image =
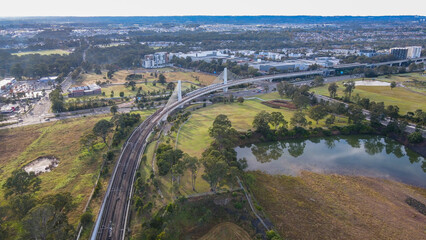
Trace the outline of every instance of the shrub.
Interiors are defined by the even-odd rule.
[[[414,132],[408,135],[408,141],[411,143],[421,143],[423,140],[422,134],[418,131],[417,131],[415,132]]]
[[[242,209],[243,207],[243,206],[242,202],[235,202],[234,205],[235,208],[238,209]]]
[[[268,240],[279,240],[283,239],[279,236],[278,232],[277,234],[274,230],[270,230],[266,232],[266,236]]]
[[[93,221],[93,215],[90,211],[86,211],[85,214],[84,212],[80,218],[80,222],[83,227],[90,225]]]

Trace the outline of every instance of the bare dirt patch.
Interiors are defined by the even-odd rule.
[[[34,160],[22,168],[27,172],[33,172],[37,175],[46,172],[50,172],[52,169],[57,167],[59,163],[59,160],[52,156],[47,156],[43,157],[40,157]]]
[[[269,101],[265,101],[261,103],[269,107],[276,108],[282,108],[280,107],[291,109],[296,109],[296,107],[292,102],[283,100],[273,100]]]

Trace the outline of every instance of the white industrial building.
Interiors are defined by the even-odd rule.
[[[146,55],[145,55],[143,60],[142,61],[142,67],[147,68],[158,68],[167,66],[169,62],[169,54],[166,52],[157,52],[157,53]]]

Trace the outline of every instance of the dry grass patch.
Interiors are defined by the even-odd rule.
[[[405,199],[409,196],[414,198],[421,202],[426,203],[426,198],[422,193],[404,184],[392,181],[364,177],[320,174],[305,172],[299,177],[281,176],[273,176],[254,171],[255,180],[251,188],[259,202],[282,236],[291,239],[425,239],[426,216],[422,215],[405,203]]]
[[[229,222],[225,222],[217,225],[211,229],[208,233],[203,236],[200,240],[247,240],[251,239],[250,235],[243,229],[237,225],[233,223]]]

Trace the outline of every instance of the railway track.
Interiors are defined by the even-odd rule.
[[[123,146],[121,154],[115,167],[111,178],[94,228],[90,240],[105,239],[121,240],[125,238],[131,199],[133,192],[133,184],[136,172],[139,166],[141,157],[146,147],[148,137],[156,126],[173,111],[182,105],[202,96],[221,89],[242,84],[274,79],[315,75],[322,74],[322,71],[311,71],[307,72],[289,73],[250,78],[232,81],[225,84],[217,84],[198,89],[188,94],[180,101],[158,110],[136,128]]]

